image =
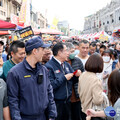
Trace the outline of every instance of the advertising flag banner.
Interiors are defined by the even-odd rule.
[[[22,4],[19,17],[19,26],[25,27],[30,25],[30,0],[23,0],[22,3]]]

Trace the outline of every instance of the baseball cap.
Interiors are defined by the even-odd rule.
[[[50,44],[44,44],[40,36],[36,37],[34,37],[27,41],[25,45],[26,52],[32,51],[35,47],[36,49],[40,47],[45,48],[46,47],[50,47]]]

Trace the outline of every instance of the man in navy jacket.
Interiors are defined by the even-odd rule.
[[[9,103],[12,120],[46,120],[46,118],[47,116],[49,120],[53,120],[57,116],[55,103],[54,100],[53,95],[53,91],[52,87],[48,78],[48,70],[43,66],[39,63],[42,60],[43,50],[44,47],[48,47],[41,41],[43,40],[39,37],[34,37],[27,42],[25,47],[27,56],[26,57],[22,62],[18,64],[10,70],[7,77],[8,93],[8,101]],[[47,109],[47,113],[46,111]]]
[[[79,69],[75,76],[74,76],[72,67],[71,67],[69,63],[65,62],[68,59],[69,53],[67,50],[67,46],[62,43],[57,43],[53,48],[53,55],[54,55],[52,59],[51,60],[47,62],[45,66],[48,68],[49,72],[49,78],[53,87],[54,99],[55,99],[58,115],[56,120],[70,120],[71,118],[71,112],[70,103],[70,99],[72,92],[72,83],[74,79],[75,81],[80,74],[80,73]]]

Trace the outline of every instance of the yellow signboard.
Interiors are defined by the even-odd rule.
[[[102,33],[99,38],[100,41],[108,41],[108,36],[103,35]]]

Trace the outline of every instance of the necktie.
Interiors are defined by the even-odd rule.
[[[64,63],[61,63],[61,67],[64,73]]]

